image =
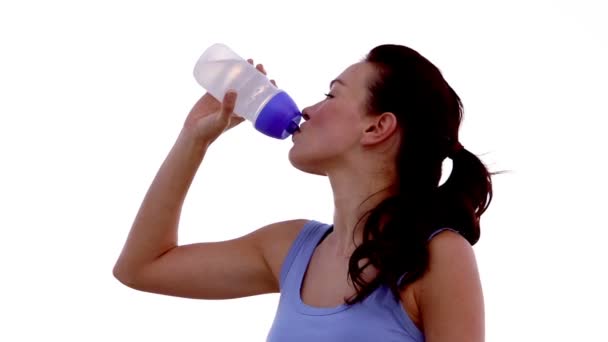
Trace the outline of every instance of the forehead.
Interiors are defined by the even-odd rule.
[[[346,87],[353,88],[366,89],[368,85],[375,75],[376,71],[373,65],[369,63],[365,62],[360,62],[352,65],[346,68],[337,78],[341,80],[346,84]]]

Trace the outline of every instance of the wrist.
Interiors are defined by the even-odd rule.
[[[178,143],[186,146],[199,152],[204,153],[212,141],[208,139],[201,137],[191,130],[184,127],[180,133],[178,137]]]

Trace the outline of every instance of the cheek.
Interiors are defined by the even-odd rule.
[[[338,104],[334,103],[326,102],[320,106],[316,116],[312,119],[310,123],[320,128],[326,128],[335,129],[340,126],[344,126],[344,124],[348,122],[347,110]]]
[[[354,138],[355,140],[358,136],[359,124],[359,120],[357,120],[356,113],[349,112],[347,108],[340,108],[319,119],[319,126],[323,126],[323,131],[325,135],[333,140],[337,143],[341,141],[348,144],[352,143]]]
[[[349,147],[357,141],[358,137],[359,121],[358,119],[356,109],[343,102],[336,100],[328,100],[320,103],[311,108],[310,113],[311,118],[304,124],[303,134],[301,138],[306,140],[307,147],[315,150],[324,151],[331,154]]]

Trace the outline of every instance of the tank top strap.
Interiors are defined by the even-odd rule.
[[[284,285],[290,276],[296,276],[305,271],[309,261],[316,247],[322,240],[332,229],[332,225],[322,223],[314,220],[310,220],[301,229],[291,246],[281,268],[280,279],[280,288],[282,292]]]
[[[427,244],[431,240],[437,235],[442,232],[447,231],[451,231],[460,234],[458,231],[452,228],[446,227],[442,227],[444,228],[440,228],[432,232],[429,236],[427,240]],[[401,285],[403,281],[403,279],[407,274],[407,272],[405,272],[405,273],[401,275],[398,281],[398,284]]]

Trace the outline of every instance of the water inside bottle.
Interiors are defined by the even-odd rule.
[[[213,85],[212,89],[234,89],[238,95],[234,112],[254,122],[260,109],[278,90],[278,89],[268,82],[267,78],[257,70],[251,69],[251,65],[246,61],[234,59],[225,59],[227,60],[210,61],[201,65],[197,76],[203,83]],[[225,94],[212,94],[221,99]]]

